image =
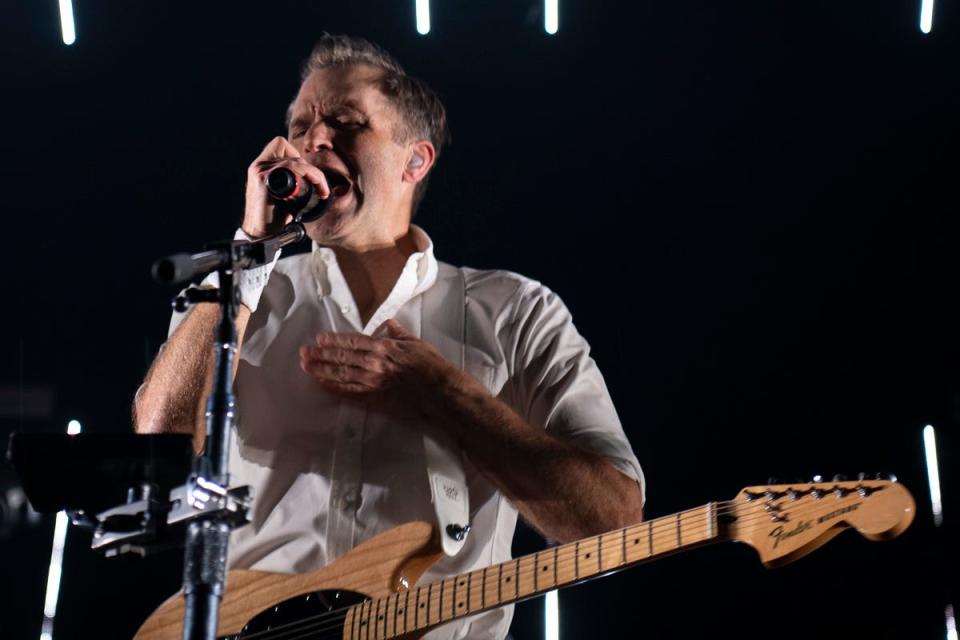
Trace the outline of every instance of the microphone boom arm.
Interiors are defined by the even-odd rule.
[[[238,240],[214,244],[207,250],[194,254],[180,253],[171,255],[156,261],[152,267],[153,278],[160,284],[180,284],[199,276],[204,276],[213,271],[245,269],[269,263],[282,247],[302,240],[307,235],[301,221],[293,221],[277,233],[255,241]]]

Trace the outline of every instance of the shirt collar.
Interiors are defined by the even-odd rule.
[[[438,263],[435,257],[432,241],[423,229],[412,224],[410,228],[416,250],[408,259],[393,289],[379,309],[374,314],[363,332],[368,333],[367,329],[373,330],[385,319],[393,316],[403,304],[430,288],[436,281],[438,273]],[[359,316],[351,293],[332,249],[319,246],[314,242],[313,262],[318,284],[317,292],[320,297],[329,297],[349,320],[355,325],[359,325]]]

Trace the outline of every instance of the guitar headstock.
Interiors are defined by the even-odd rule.
[[[894,480],[862,480],[763,485],[742,489],[732,502],[718,505],[720,520],[728,537],[748,544],[755,548],[765,566],[774,567],[796,560],[822,545],[846,528],[854,528],[868,539],[881,540],[896,537],[911,524],[915,511],[914,501],[908,490]]]

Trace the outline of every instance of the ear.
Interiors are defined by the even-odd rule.
[[[436,157],[436,152],[432,143],[427,140],[420,140],[410,143],[407,149],[409,158],[403,172],[403,181],[415,184],[424,179],[434,164]]]

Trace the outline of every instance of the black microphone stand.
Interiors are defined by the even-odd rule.
[[[219,302],[222,311],[213,346],[216,358],[213,387],[206,408],[206,446],[203,454],[196,459],[195,468],[188,482],[187,499],[201,513],[188,522],[185,544],[183,589],[185,597],[183,640],[215,640],[219,614],[219,605],[224,591],[229,530],[246,523],[247,491],[229,488],[229,442],[237,415],[235,397],[232,390],[232,371],[237,349],[236,320],[239,302],[239,277],[243,269],[269,263],[281,247],[303,239],[306,235],[300,216],[278,233],[255,242],[237,241],[218,243],[198,254],[178,254],[158,261],[153,268],[154,278],[163,283],[181,282],[217,270],[219,277],[219,289],[189,288],[175,300],[174,307],[181,311],[189,304]]]

